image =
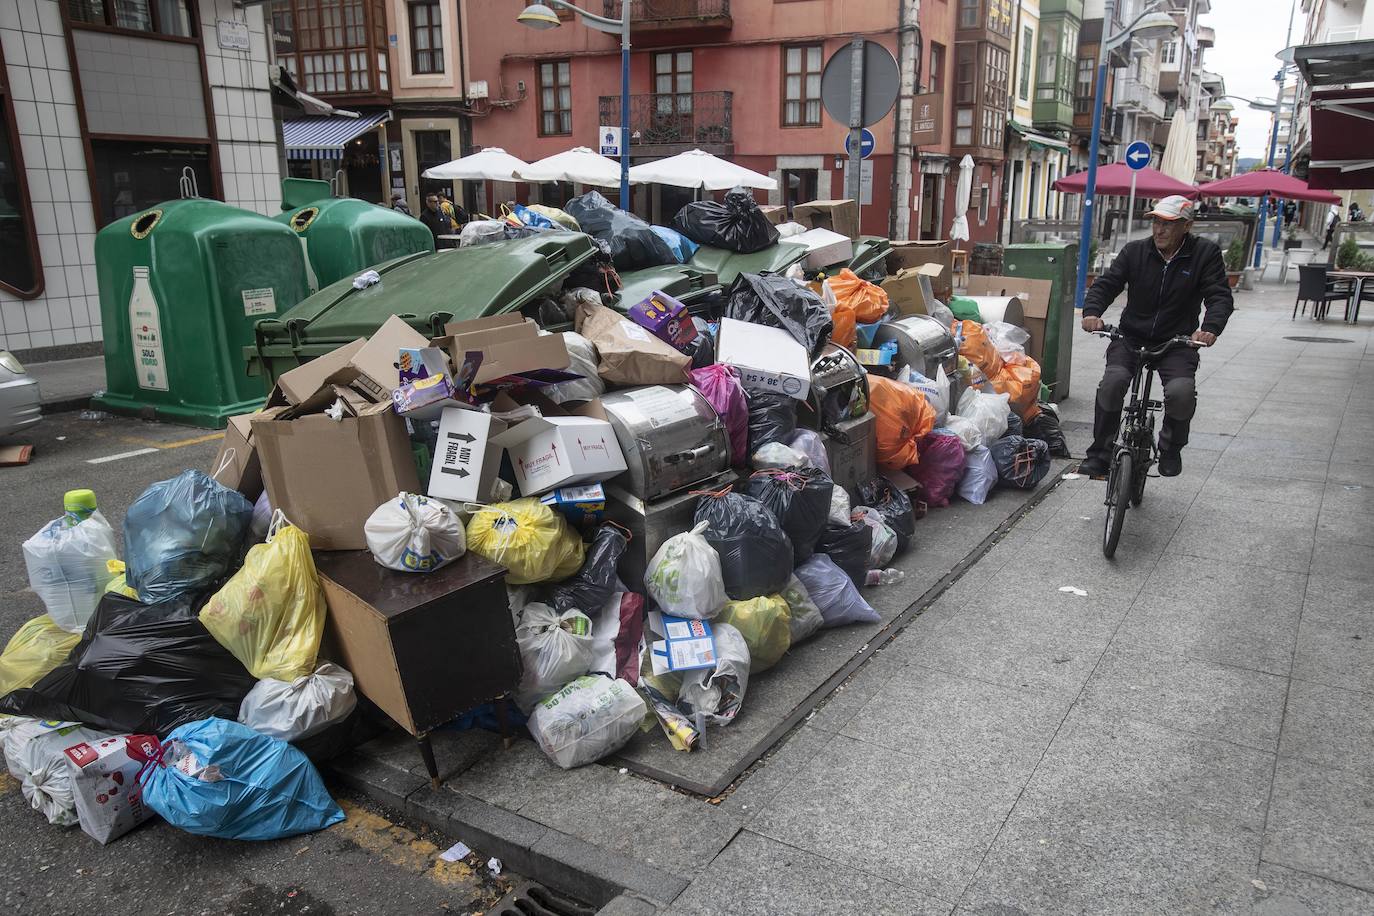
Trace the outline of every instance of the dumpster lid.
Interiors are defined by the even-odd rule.
[[[826,269],[827,274],[843,267],[847,267],[856,274],[861,275],[874,266],[884,261],[891,248],[891,244],[888,239],[878,236],[861,236],[854,241],[854,254],[847,263],[832,265]]]
[[[740,273],[779,273],[806,258],[807,250],[805,246],[776,243],[757,252],[749,253],[740,253],[709,246],[700,246],[688,263],[693,267],[716,273],[720,285],[729,286]]]
[[[721,285],[714,273],[690,264],[663,265],[620,273],[622,287],[612,307],[623,313],[656,291],[661,291],[689,305],[703,296],[720,289]]]
[[[276,319],[265,320],[256,325],[260,344],[342,344],[373,334],[392,315],[401,315],[416,331],[438,337],[448,322],[499,314],[519,308],[546,289],[555,290],[572,270],[595,254],[594,240],[582,233],[552,231],[533,236],[478,246],[410,255],[376,266],[382,281],[357,291],[350,276],[322,289]]]

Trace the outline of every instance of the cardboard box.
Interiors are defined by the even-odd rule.
[[[1026,354],[1040,363],[1044,354],[1045,337],[1053,280],[993,275],[970,275],[968,279],[968,296],[1016,296],[1021,302],[1025,328],[1031,335]]]
[[[947,304],[953,293],[953,278],[952,243],[947,240],[933,241],[893,240],[886,261],[886,269],[889,275],[895,275],[904,269],[914,268],[927,263],[940,265],[944,270],[938,276],[932,275],[932,287],[936,298]]]
[[[824,228],[816,228],[801,234],[782,239],[779,244],[796,244],[806,246],[808,253],[803,263],[807,269],[821,269],[837,263],[849,261],[853,256],[853,242],[848,237]]]
[[[541,497],[541,503],[554,509],[564,516],[575,530],[586,530],[601,522],[605,515],[606,505],[605,489],[600,482],[588,485],[564,487],[555,490]]]
[[[810,385],[810,361],[806,349],[785,330],[727,318],[722,318],[717,343],[717,362],[735,366],[739,371],[742,385],[749,391],[764,393],[782,393],[803,401],[808,397]]]
[[[820,228],[834,231],[851,239],[859,237],[859,209],[856,201],[852,199],[818,200],[795,205],[793,209],[793,220],[812,229]]]
[[[446,352],[438,347],[421,346],[419,347],[403,347],[399,349],[397,366],[400,385],[426,380],[436,376],[445,376],[451,378],[451,370]]]
[[[774,227],[788,221],[787,216],[786,207],[779,205],[763,205],[758,208]]]
[[[404,422],[394,411],[391,403],[351,405],[342,420],[335,420],[319,411],[339,393],[328,390],[299,407],[252,417],[252,431],[261,463],[263,479],[272,505],[309,535],[312,548],[323,550],[365,549],[363,526],[376,507],[403,491],[419,493],[419,482]]]
[[[243,414],[228,418],[222,445],[209,471],[216,481],[241,493],[251,502],[255,502],[263,491],[263,481],[260,461],[251,425],[254,418],[260,416],[275,416],[282,408],[267,408],[256,414]]]
[[[516,313],[448,324],[445,328],[446,336],[430,343],[447,351],[453,364],[455,381],[460,385],[469,378],[472,384],[499,387],[516,387],[524,383],[537,382],[539,370],[565,370],[571,363],[562,334],[540,335],[537,323]],[[473,369],[466,365],[469,353],[480,353],[480,363]]]
[[[934,263],[925,263],[912,268],[903,268],[894,275],[886,278],[880,285],[888,294],[890,302],[894,303],[900,315],[904,317],[917,314],[928,315],[933,307],[933,301],[939,298],[934,294],[934,282],[944,274],[944,266]]]
[[[503,449],[491,440],[507,430],[507,423],[484,412],[466,409],[447,408],[442,411],[434,461],[429,478],[428,495],[457,501],[486,503],[496,499],[493,487],[498,479]]]
[[[400,349],[424,347],[427,342],[424,336],[415,331],[401,318],[391,315],[371,338],[360,338],[278,376],[276,386],[290,405],[300,405],[326,385],[340,385],[353,388],[373,402],[389,402],[392,391],[400,385],[397,365]]]
[[[685,305],[673,297],[656,289],[650,296],[630,307],[628,314],[629,318],[661,340],[680,350],[691,344],[697,338],[697,331]]]
[[[573,484],[608,479],[626,470],[626,464],[614,430],[597,401],[582,406],[576,415],[549,415],[524,420],[490,440],[504,449],[510,458],[522,496],[532,496]]]

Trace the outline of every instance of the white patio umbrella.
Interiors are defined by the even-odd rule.
[[[960,172],[956,189],[955,208],[955,215],[950,229],[949,236],[951,240],[962,240],[967,241],[970,237],[967,213],[970,201],[973,176],[974,162],[970,155],[966,154],[959,163]]]
[[[1179,107],[1172,117],[1164,154],[1158,170],[1170,177],[1188,184],[1193,184],[1196,166],[1196,109],[1186,109]]]
[[[515,171],[527,167],[528,163],[507,153],[502,148],[490,147],[478,152],[425,170],[422,174],[425,178],[441,180],[479,181],[485,180],[510,182],[515,180]]]
[[[710,191],[731,189],[737,186],[767,190],[777,190],[778,184],[776,180],[698,149],[694,149],[671,157],[635,166],[630,169],[631,180],[640,183],[655,183]]]
[[[601,155],[586,147],[577,147],[537,161],[517,170],[515,178],[528,182],[538,183],[562,181],[606,187],[620,187],[620,162]]]

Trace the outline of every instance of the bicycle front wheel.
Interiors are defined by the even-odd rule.
[[[1103,551],[1104,556],[1109,559],[1114,556],[1123,527],[1125,515],[1131,500],[1134,481],[1134,460],[1130,452],[1122,450],[1117,453],[1110,470],[1108,478],[1106,503],[1107,511],[1104,524]]]

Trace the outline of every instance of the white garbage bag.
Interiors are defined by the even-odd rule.
[[[901,378],[922,392],[930,405],[936,412],[935,426],[943,426],[949,414],[950,381],[942,365],[937,368],[937,376],[933,379],[928,378],[909,366],[904,368]]]
[[[545,388],[544,393],[553,401],[560,404],[571,401],[588,401],[600,397],[605,391],[605,384],[597,372],[599,356],[595,346],[592,342],[578,333],[569,331],[562,334],[570,360],[567,371],[583,376],[583,378],[559,383]],[[598,296],[596,304],[600,304]]]
[[[274,512],[265,488],[255,502],[250,525],[250,534],[254,543],[261,543],[266,540]]]
[[[527,727],[545,754],[560,767],[569,769],[593,762],[619,749],[632,738],[648,710],[644,701],[630,684],[623,679],[584,675],[573,680],[538,704],[530,716]]]
[[[299,677],[289,682],[271,678],[260,679],[241,702],[238,721],[260,733],[286,741],[292,741],[312,736],[351,714],[357,703],[353,677],[350,672],[332,663],[323,662],[313,673]]]
[[[71,632],[81,632],[92,615],[112,576],[107,567],[107,561],[119,559],[114,531],[97,509],[89,517],[72,526],[65,516],[49,523],[22,544],[30,587],[39,595],[55,625]]]
[[[960,397],[957,414],[978,424],[982,439],[981,444],[988,445],[1006,434],[1010,412],[1010,395],[1006,393],[991,393],[969,388]]]
[[[982,325],[984,332],[999,354],[1005,359],[1012,354],[1025,355],[1025,347],[1030,338],[1029,332],[1022,328],[1007,322],[993,322]]]
[[[502,241],[506,238],[505,223],[499,220],[475,220],[466,224],[460,232],[460,247],[469,247]]]
[[[365,523],[364,532],[369,549],[378,563],[387,568],[410,572],[431,572],[461,557],[466,551],[466,537],[464,528],[457,516],[447,505],[424,496],[402,492],[377,508]]]
[[[517,643],[524,669],[517,696],[517,704],[522,711],[527,711],[544,698],[590,670],[595,648],[590,617],[577,610],[570,610],[560,614],[550,606],[536,602],[524,607],[516,632]]]
[[[854,509],[851,514],[852,522],[862,522],[872,529],[872,542],[870,550],[869,569],[884,569],[891,561],[895,555],[898,541],[895,531],[888,525],[880,512],[872,507],[861,506]]]
[[[967,451],[983,446],[982,430],[978,423],[970,419],[954,414],[949,414],[942,426],[958,437]]]
[[[719,555],[702,534],[709,525],[703,521],[691,530],[673,536],[663,543],[647,565],[644,582],[646,590],[663,613],[679,617],[706,619],[714,617],[724,606],[728,600],[725,590]]]
[[[849,496],[845,488],[835,484],[832,490],[831,505],[828,517],[828,524],[847,528],[850,524],[851,505]]]
[[[755,470],[774,469],[794,469],[810,464],[808,457],[800,451],[780,442],[770,442],[760,447],[754,451],[750,458],[750,464]]]
[[[83,743],[92,744],[113,736],[70,722],[57,722],[26,719],[5,732],[4,755],[10,774],[21,781],[21,792],[33,808],[43,814],[52,825],[73,826],[79,819],[73,792],[71,778],[64,752],[66,748]]]
[[[707,722],[722,726],[730,724],[741,709],[747,687],[751,660],[747,643],[739,630],[729,624],[718,623],[711,625],[717,653],[716,668],[690,670],[684,673],[682,686],[678,695],[679,705],[689,718],[695,718],[699,712]]]
[[[156,736],[120,734],[91,743],[83,742],[66,748],[64,752],[80,826],[85,833],[104,846],[153,816],[153,811],[143,804],[141,793],[136,787],[138,774],[147,761],[156,758],[161,748]]]
[[[999,476],[995,460],[987,447],[980,446],[967,452],[965,458],[965,470],[958,486],[958,494],[972,504],[981,505],[986,501],[988,495],[998,482]]]

